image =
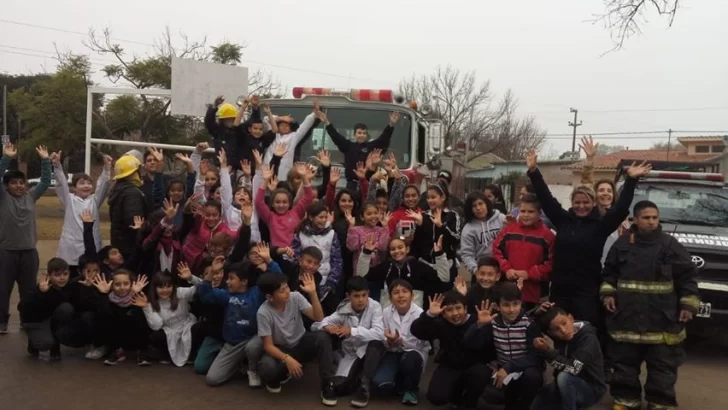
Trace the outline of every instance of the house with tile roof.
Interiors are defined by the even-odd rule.
[[[656,150],[625,150],[596,157],[594,161],[594,176],[595,180],[614,178],[620,162],[625,160],[646,161],[653,163],[659,163],[662,169],[699,171],[704,172],[713,172],[722,173],[728,180],[728,152],[726,148],[728,144],[728,136],[697,136],[695,137],[681,137],[676,140],[682,145],[676,148]],[[572,171],[572,182],[575,186],[580,183],[583,160],[564,168]]]

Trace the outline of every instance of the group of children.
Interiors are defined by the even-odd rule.
[[[419,209],[421,192],[398,167],[394,156],[382,157],[399,115],[391,114],[382,138],[369,142],[366,125],[357,125],[355,141],[337,142],[348,160],[343,171],[331,166],[329,153],[319,152],[319,167],[293,162],[293,152],[317,120],[326,123],[329,134],[338,133],[319,106],[299,125],[291,117],[277,117],[253,99],[251,117],[243,123],[241,111],[219,99],[209,109],[206,121],[217,149],[217,162],[201,158],[208,144],[199,144],[192,156],[176,155],[187,167],[186,179],[161,178],[162,151],[130,152],[115,162],[111,245],[101,246],[98,210],[106,196],[112,161],[108,158],[94,194],[90,176],[74,174],[73,194],[63,180],[55,188],[66,213],[58,257],[49,260],[46,273],[30,291],[21,287],[20,317],[28,338],[28,354],[51,361],[61,359],[60,345],[87,348],[86,358],[112,366],[135,354],[140,367],[159,361],[181,366],[192,363],[209,385],[221,385],[245,369],[249,385],[278,394],[289,379],[303,377],[305,363],[317,360],[323,404],[334,407],[339,396],[353,395],[351,405],[365,408],[375,390],[400,395],[403,404],[418,404],[420,381],[436,341],[435,370],[425,394],[431,404],[475,409],[480,399],[505,403],[506,409],[585,408],[597,402],[605,392],[602,356],[594,329],[557,307],[541,303],[541,284],[549,279],[554,234],[541,223],[539,201],[533,194],[522,197],[518,219],[503,215],[483,193],[472,193],[465,202],[465,226],[461,230],[460,215],[448,208],[448,178],[428,186],[423,195],[429,210]],[[47,186],[51,168],[57,176],[63,175],[60,153],[49,153],[41,146],[43,187],[27,192],[24,174],[12,170],[4,176],[0,207],[35,212],[33,203]],[[1,174],[18,151],[6,144],[0,164]],[[459,275],[458,248],[472,277],[470,286]],[[557,370],[554,384],[543,386],[546,362]],[[16,231],[35,236],[35,226],[18,220]],[[347,190],[335,188],[343,172],[349,182]],[[26,252],[1,246],[0,260],[14,252]],[[319,172],[324,182],[315,189],[310,183]],[[116,237],[127,238],[130,232],[138,238],[132,245]],[[8,239],[3,227],[0,244]],[[14,224],[3,216],[1,224]],[[114,220],[130,222],[122,227]]]

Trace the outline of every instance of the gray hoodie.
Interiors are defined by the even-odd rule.
[[[466,224],[463,229],[461,235],[461,254],[463,263],[472,274],[477,270],[477,262],[481,257],[488,256],[492,256],[492,245],[503,226],[505,221],[505,216],[496,209],[493,214],[487,221],[473,220]]]

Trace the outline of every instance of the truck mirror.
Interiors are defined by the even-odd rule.
[[[428,135],[430,152],[438,153],[441,152],[443,141],[443,125],[442,121],[438,120],[433,120],[428,122]]]

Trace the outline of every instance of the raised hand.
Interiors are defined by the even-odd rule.
[[[225,99],[223,95],[218,95],[215,99],[213,104],[215,108],[222,104],[225,100]]]
[[[304,162],[297,162],[295,163],[294,164],[294,168],[297,174],[303,178],[305,178],[307,174],[308,170],[307,169],[307,164]]]
[[[494,314],[493,311],[495,307],[495,304],[491,304],[488,300],[482,302],[480,307],[475,306],[477,313],[478,317],[477,322],[480,325],[487,325],[491,323],[497,316],[497,314]]]
[[[330,178],[329,183],[335,186],[337,186],[336,185],[340,179],[341,175],[341,169],[337,167],[332,167],[330,173]]]
[[[377,247],[377,238],[375,234],[368,234],[365,238],[365,240],[363,248],[371,252],[375,251]]]
[[[15,158],[17,155],[17,148],[12,144],[7,144],[3,146],[3,155],[8,157],[11,158]]]
[[[263,179],[268,182],[272,179],[273,175],[273,171],[271,167],[267,164],[262,166]]]
[[[211,265],[211,271],[214,273],[219,272],[223,270],[225,261],[225,257],[223,256],[218,256],[216,257],[215,257],[212,264]]]
[[[158,149],[155,147],[149,147],[149,151],[157,161],[161,163],[163,160],[163,151],[162,149]]]
[[[272,114],[271,107],[267,104],[261,104],[260,107],[266,117],[270,117]]]
[[[321,111],[319,102],[318,98],[314,98],[313,102],[314,112],[319,112]]]
[[[270,191],[274,191],[278,187],[279,181],[277,177],[277,176],[274,175],[270,180],[269,183],[269,189]]]
[[[281,157],[285,156],[288,152],[288,144],[282,142],[277,144],[276,145],[273,152],[274,156]]]
[[[344,214],[346,219],[349,224],[350,227],[352,227],[356,225],[356,221],[350,210],[345,210]]]
[[[368,155],[366,161],[366,165],[367,169],[374,171],[377,167],[382,158],[382,150],[380,149],[373,149]]]
[[[55,152],[50,154],[49,159],[50,157],[51,163],[55,166],[59,166],[61,165],[62,151],[58,151],[60,152]]]
[[[389,212],[385,212],[381,214],[380,219],[382,226],[386,227],[391,217],[391,213]]]
[[[317,154],[319,161],[323,167],[329,167],[331,164],[331,156],[329,152],[325,150],[320,150]]]
[[[189,163],[193,162],[192,161],[188,154],[182,153],[176,153],[175,156],[175,158],[181,161],[186,164]]]
[[[80,215],[82,222],[87,223],[91,223],[95,222],[95,219],[92,212],[89,210],[84,210]]]
[[[278,248],[277,250],[277,254],[281,255],[285,255],[291,258],[295,257],[295,253],[291,247],[286,247],[282,248]]]
[[[366,176],[366,168],[364,163],[362,162],[357,162],[355,173],[358,179],[364,179]]]
[[[217,158],[218,158],[220,165],[220,169],[222,169],[227,168],[228,164],[227,160],[227,156],[224,148],[220,148]]]
[[[259,242],[256,246],[256,251],[261,258],[267,263],[271,262],[270,248],[268,244],[264,242]]]
[[[247,224],[246,225],[251,223],[253,211],[253,207],[252,203],[246,203],[241,206],[241,215],[243,222]]]
[[[455,280],[454,286],[457,291],[464,296],[466,296],[468,291],[467,283],[466,282],[462,277],[458,276]]]
[[[528,170],[531,171],[535,170],[537,167],[537,159],[538,157],[535,151],[536,150],[530,149],[527,153],[526,158],[526,162]]]
[[[138,293],[142,292],[144,288],[148,283],[148,279],[146,275],[142,274],[137,280],[133,282],[132,286],[132,290],[134,293]]]
[[[417,225],[422,225],[423,221],[423,214],[415,210],[407,209],[405,213],[406,213],[406,216],[412,219],[416,222]]]
[[[311,274],[306,273],[302,275],[300,289],[306,293],[310,295],[316,295],[316,284],[314,278]]]
[[[182,262],[179,262],[177,266],[178,276],[182,279],[187,281],[188,280],[192,277],[192,273],[189,267],[186,263]]]
[[[306,173],[303,179],[307,182],[311,182],[315,176],[317,172],[317,168],[311,164],[307,164],[305,168],[306,168]]]
[[[112,166],[113,162],[113,158],[109,155],[103,155],[104,164],[104,168],[108,170],[110,170]],[[63,151],[59,151],[59,159],[60,161],[60,156],[62,152]]]
[[[240,161],[241,169],[246,176],[251,176],[252,174],[252,170],[251,163],[248,159],[244,159]]]
[[[443,310],[442,303],[445,297],[441,294],[435,294],[434,297],[428,297],[429,301],[429,308],[428,312],[430,315],[435,317],[440,315]]]
[[[135,306],[142,308],[146,308],[149,304],[146,296],[143,292],[135,294],[132,298],[132,304]]]
[[[205,142],[201,142],[196,145],[195,150],[200,154],[207,150],[209,148],[209,144]]]
[[[162,207],[165,213],[165,218],[167,222],[171,222],[177,214],[179,209],[179,204],[175,204],[173,203],[169,200],[165,198],[163,201],[163,207]]]
[[[133,218],[134,224],[129,226],[132,230],[137,230],[141,229],[144,224],[145,219],[141,216],[134,216]]]
[[[41,159],[47,159],[49,158],[49,154],[46,146],[42,145],[41,145],[37,147],[36,146],[36,151]]]
[[[389,116],[390,121],[390,125],[393,126],[397,123],[400,117],[400,114],[397,112],[391,112]]]
[[[322,111],[317,111],[315,115],[316,115],[317,119],[318,119],[326,125],[329,125],[329,122],[326,113],[325,113]]]
[[[50,281],[48,276],[47,275],[43,275],[40,280],[38,284],[39,290],[43,293],[47,292],[50,288]]]
[[[638,178],[646,176],[652,169],[652,165],[645,162],[647,161],[643,161],[639,164],[634,163],[628,168],[627,172],[630,177],[634,178]]]
[[[432,211],[432,220],[434,225],[438,227],[442,227],[442,210],[439,208],[437,208]]]
[[[580,142],[579,147],[585,154],[588,158],[592,158],[596,156],[598,149],[599,144],[594,142],[591,135],[587,137],[582,137]]]
[[[93,280],[93,284],[97,289],[100,293],[106,294],[110,293],[113,281],[110,280],[108,281],[105,280],[102,275],[97,275]]]

